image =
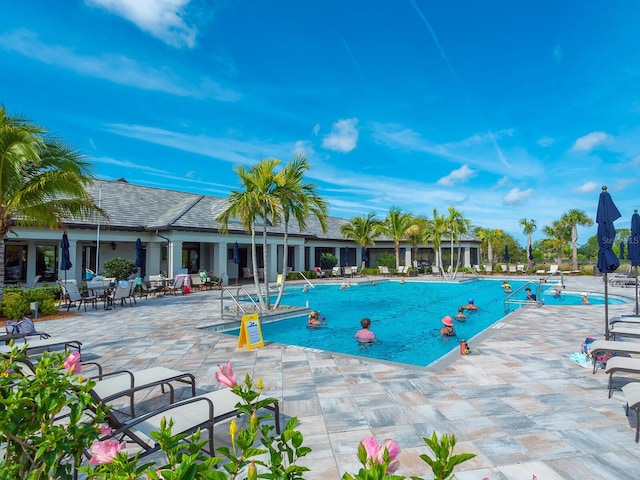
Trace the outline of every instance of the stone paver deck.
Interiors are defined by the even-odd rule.
[[[400,474],[430,477],[430,468],[418,457],[429,450],[421,439],[435,432],[456,434],[458,452],[474,452],[478,456],[456,468],[456,479],[465,480],[531,479],[534,474],[540,480],[599,478],[611,480],[640,478],[640,446],[634,442],[633,417],[627,419],[621,391],[616,387],[612,399],[607,398],[607,379],[603,371],[595,373],[570,361],[569,356],[578,351],[586,336],[604,338],[604,305],[552,306],[521,309],[469,342],[473,353],[468,356],[453,355],[438,365],[423,368],[274,344],[250,351],[236,348],[237,339],[228,335],[202,332],[198,327],[219,323],[220,306],[219,293],[214,289],[184,296],[141,299],[136,306],[118,308],[114,311],[92,310],[73,318],[42,323],[39,327],[50,334],[82,340],[84,359],[98,361],[110,369],[164,366],[188,371],[196,375],[198,393],[218,388],[214,375],[218,365],[230,359],[238,377],[248,373],[263,380],[266,394],[280,398],[285,419],[296,415],[307,446],[314,450],[300,462],[312,470],[305,477],[311,480],[337,480],[347,471],[355,473],[360,466],[356,457],[358,442],[365,436],[396,439],[402,448]],[[601,277],[566,277],[567,290],[602,293],[604,289]],[[151,407],[161,394],[159,388],[138,397],[140,411]],[[632,305],[609,305],[609,316],[632,313]],[[609,294],[634,297],[634,288],[609,287]],[[216,430],[216,445],[228,444],[227,427]],[[626,379],[634,379],[634,375],[619,375],[618,386]],[[179,396],[187,396],[187,389],[178,389]],[[431,277],[416,279],[433,281]]]

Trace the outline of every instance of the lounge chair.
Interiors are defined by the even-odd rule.
[[[625,342],[606,340],[596,340],[590,344],[589,349],[592,356],[593,366],[593,372],[595,375],[597,363],[597,355],[600,354],[610,352],[616,354],[636,354],[640,355],[640,342]]]
[[[559,265],[557,264],[551,264],[549,268],[548,274],[551,275],[558,273],[559,273]]]
[[[189,434],[199,429],[208,431],[208,453],[213,456],[215,451],[213,429],[215,424],[232,417],[240,415],[237,405],[241,402],[240,398],[228,388],[224,388],[175,403],[124,422],[120,421],[111,411],[107,411],[107,421],[114,430],[110,436],[120,439],[124,438],[135,442],[142,450],[140,458],[146,456],[159,450],[159,446],[151,437],[151,431],[160,431],[160,424],[163,419],[173,419],[174,423],[172,430],[172,435]],[[273,412],[276,432],[280,434],[280,423],[279,402],[275,399],[273,403],[264,407]],[[104,405],[103,399],[96,392],[92,391],[95,400]]]
[[[94,362],[84,362],[82,367],[94,365],[98,370],[98,375],[90,377],[97,382],[93,389],[104,404],[126,396],[129,397],[129,416],[135,416],[135,409],[134,394],[138,391],[159,386],[165,391],[165,387],[169,388],[170,400],[171,404],[175,403],[174,382],[185,384],[191,386],[191,397],[195,396],[195,378],[193,374],[159,366],[137,371],[123,370],[105,373],[100,365]],[[87,373],[85,368],[82,373]]]
[[[622,389],[626,402],[626,415],[629,416],[629,410],[634,410],[636,417],[635,438],[635,442],[638,443],[640,435],[640,382],[631,382],[622,387]]]
[[[640,338],[640,325],[635,326],[629,323],[621,323],[623,324],[614,323],[611,327],[609,332],[612,340],[616,341],[615,340],[620,337],[629,337]]]
[[[509,274],[514,275],[518,274],[517,273],[517,270],[516,265],[509,265],[508,270],[509,268]]]
[[[334,266],[332,269],[332,276],[335,277],[342,277],[342,268],[338,266]]]
[[[442,271],[438,265],[431,265],[432,273],[434,276],[441,276],[443,275]]]
[[[524,265],[516,265],[516,272],[520,274],[524,274],[525,272]]]
[[[502,273],[505,273],[506,274],[508,270],[507,265],[503,264],[500,265]]]
[[[483,267],[486,275],[492,275],[493,273],[493,269],[492,265],[484,265]]]
[[[390,276],[389,266],[379,266],[379,271],[382,276]]]
[[[612,395],[613,383],[613,374],[619,372],[640,374],[640,358],[634,358],[619,356],[614,356],[607,361],[606,366],[605,373],[609,374],[608,389],[609,399]]]
[[[81,349],[82,343],[77,340],[66,340],[54,337],[47,336],[47,338],[13,337],[14,345],[23,348],[26,346],[25,351],[25,355],[33,355],[45,351],[49,351],[57,349],[76,349],[81,355]],[[12,349],[11,345],[0,345],[0,353],[9,353]]]

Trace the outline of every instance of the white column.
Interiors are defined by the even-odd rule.
[[[77,241],[74,239],[69,239],[69,257],[72,263],[72,268],[68,271],[68,275],[67,279],[75,279],[78,281],[84,280],[84,272],[81,273],[79,277],[78,276],[79,269],[80,269],[82,264],[81,259],[78,258],[77,249]]]
[[[226,242],[220,242],[215,244],[215,247],[213,253],[213,264],[214,266],[213,271],[215,276],[221,277],[223,273],[227,273],[227,250],[228,246]]]
[[[177,273],[180,268],[182,268],[182,241],[173,241],[169,244],[168,251],[168,259],[169,271],[167,274],[169,278],[173,278]]]
[[[296,245],[294,249],[295,262],[295,266],[297,271],[303,271],[305,268],[304,256],[305,250],[305,246],[303,245]]]
[[[277,277],[278,267],[277,257],[278,245],[274,243],[275,244],[268,244],[269,266],[269,272],[265,272],[268,281],[275,281]]]
[[[164,242],[150,242],[146,244],[146,271],[147,275],[158,275],[160,271],[161,248]]]

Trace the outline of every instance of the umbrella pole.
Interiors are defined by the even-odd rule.
[[[638,268],[636,265],[635,270],[635,306],[636,304],[635,310],[635,314],[636,316],[640,315],[638,301]]]
[[[608,312],[608,283],[607,274],[605,271],[604,275],[604,279],[605,285],[604,289],[605,295],[605,339],[609,341],[609,333]]]

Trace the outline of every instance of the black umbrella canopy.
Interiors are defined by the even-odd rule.
[[[135,249],[136,253],[135,266],[138,267],[142,267],[143,262],[142,260],[143,254],[142,243],[140,238],[139,237],[136,241]]]
[[[61,252],[60,270],[65,271],[65,283],[66,281],[66,272],[72,268],[72,263],[70,260],[70,255],[69,248],[70,246],[67,234],[64,233],[60,244]]]
[[[608,287],[607,274],[613,272],[619,267],[620,263],[612,249],[614,243],[616,232],[613,222],[622,216],[607,191],[607,187],[603,185],[601,194],[600,194],[596,218],[598,225],[597,239],[599,245],[597,266],[600,271],[604,273],[605,313],[605,338],[609,340],[608,303]]]
[[[620,241],[619,246],[620,254],[620,258],[621,260],[624,259],[625,250],[625,246],[623,241]]]

